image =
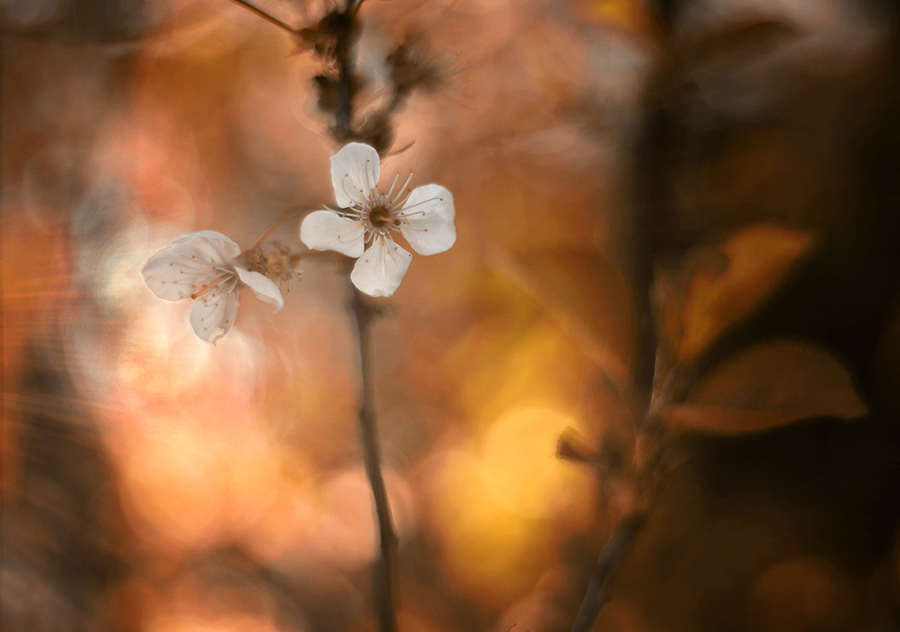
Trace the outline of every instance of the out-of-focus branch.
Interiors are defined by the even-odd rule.
[[[351,142],[367,143],[384,156],[394,142],[393,116],[402,109],[411,94],[417,90],[430,91],[440,84],[442,71],[440,64],[430,56],[418,39],[407,34],[405,40],[384,59],[391,85],[389,96],[379,108],[362,115],[357,110],[356,97],[366,81],[356,70],[355,47],[362,31],[359,12],[364,0],[346,0],[342,9],[336,2],[333,8],[313,25],[295,29],[246,0],[230,0],[293,36],[301,49],[311,49],[321,63],[321,72],[313,78],[313,86],[318,96],[318,108],[330,118],[329,133],[341,145]]]
[[[644,521],[644,513],[632,513],[619,519],[609,539],[602,549],[589,581],[580,609],[570,632],[590,632],[590,631],[603,603],[606,599],[607,589],[610,574],[628,551],[634,538]]]
[[[360,354],[362,390],[358,419],[366,470],[374,498],[379,533],[380,557],[373,570],[373,589],[380,632],[397,632],[396,611],[394,605],[394,564],[398,540],[393,525],[391,511],[381,468],[381,452],[377,434],[377,418],[374,407],[374,391],[372,367],[372,346],[370,332],[371,325],[378,311],[365,296],[350,283],[348,274],[349,297],[347,309],[357,328]]]

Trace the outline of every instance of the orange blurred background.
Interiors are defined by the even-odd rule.
[[[196,340],[187,323],[189,304],[159,301],[143,285],[139,272],[144,260],[180,234],[216,229],[246,246],[288,209],[333,204],[327,159],[335,150],[310,87],[318,63],[283,33],[226,0],[10,0],[3,37],[3,310],[5,548],[4,606],[16,630],[141,630],[165,632],[373,629],[368,569],[375,556],[374,516],[357,438],[358,359],[338,269],[326,260],[304,260],[279,315],[245,295],[236,328],[214,348]],[[576,610],[597,548],[609,532],[611,518],[592,469],[554,457],[561,431],[573,427],[592,445],[613,426],[627,439],[626,412],[604,376],[623,377],[630,361],[631,303],[616,262],[623,252],[617,152],[633,112],[645,62],[640,7],[629,0],[410,0],[368,0],[362,10],[364,33],[358,49],[370,105],[381,97],[384,57],[411,32],[435,59],[442,81],[432,93],[415,95],[395,120],[399,153],[385,159],[384,177],[415,171],[412,186],[440,182],[455,194],[459,239],[449,253],[416,260],[374,331],[377,402],[388,489],[400,538],[400,627],[411,632],[487,629],[565,630]],[[325,10],[318,2],[267,2],[262,7],[300,26]],[[295,250],[301,249],[295,221],[272,234]]]

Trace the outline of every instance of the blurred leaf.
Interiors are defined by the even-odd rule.
[[[730,326],[748,315],[783,282],[795,266],[812,252],[816,245],[814,235],[807,231],[792,230],[769,224],[758,224],[742,230],[727,240],[721,247],[730,262],[721,274],[703,267],[693,275],[681,315],[682,330],[678,354],[682,358],[691,358],[701,352]]]
[[[608,27],[617,27],[632,32],[639,32],[646,28],[645,6],[641,3],[630,0],[587,0],[586,4],[592,16]]]
[[[691,293],[692,284],[699,278],[716,279],[722,276],[727,270],[730,264],[730,259],[719,247],[694,247],[677,266],[657,266],[654,272],[652,299],[656,309],[658,344],[657,354],[664,350],[669,361],[679,356],[685,335],[685,308]]]
[[[756,345],[727,361],[698,384],[688,403],[668,406],[660,412],[665,425],[677,430],[699,430],[730,434],[756,432],[808,418],[829,416],[845,419],[856,419],[867,414],[866,406],[861,402],[849,373],[840,362],[819,348],[796,341],[783,340]]]
[[[762,55],[784,41],[799,35],[799,28],[790,22],[768,18],[761,15],[748,14],[729,27],[717,30],[696,41],[689,42],[682,53],[686,60],[695,64],[713,61],[730,60],[742,56]]]
[[[532,253],[518,260],[506,254],[498,258],[496,265],[500,272],[519,286],[555,324],[577,343],[586,356],[606,373],[617,386],[624,389],[628,376],[631,348],[631,307],[626,285],[620,273],[603,257],[597,253],[565,248],[553,248]]]

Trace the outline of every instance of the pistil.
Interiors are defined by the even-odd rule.
[[[229,277],[231,271],[222,271],[223,275],[208,283],[199,284],[197,290],[191,294],[191,298],[195,300],[205,295],[218,286]]]

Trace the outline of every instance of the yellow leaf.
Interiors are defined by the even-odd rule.
[[[578,344],[587,357],[606,372],[607,376],[621,387],[627,380],[631,349],[631,333],[630,300],[623,278],[603,257],[596,253],[564,248],[554,248],[531,254],[521,261],[505,255],[497,258],[496,264],[499,271],[518,285],[557,326]]]
[[[721,248],[730,261],[722,274],[712,274],[706,270],[697,271],[692,280],[682,313],[682,334],[678,355],[683,359],[694,357],[701,352],[730,326],[751,313],[770,294],[779,287],[795,266],[814,250],[815,240],[811,232],[792,230],[769,224],[760,224],[742,230],[727,240]]]

